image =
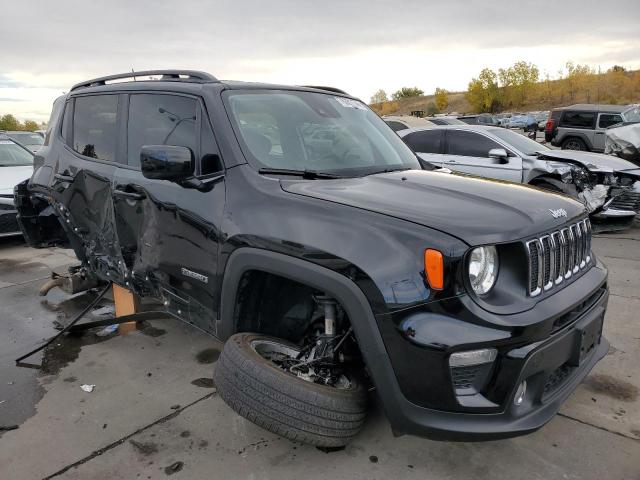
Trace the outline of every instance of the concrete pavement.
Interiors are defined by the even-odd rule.
[[[70,252],[56,249],[32,250],[16,242],[4,242],[0,247],[0,403],[0,426],[18,425],[18,429],[4,432],[0,438],[0,478],[131,479],[181,478],[198,479],[432,478],[519,479],[640,479],[640,323],[640,228],[618,234],[600,235],[594,241],[594,249],[610,268],[611,298],[604,329],[613,348],[567,402],[559,415],[541,430],[529,436],[489,443],[445,443],[406,436],[394,439],[379,408],[375,407],[362,433],[345,450],[329,453],[282,439],[251,424],[228,408],[207,382],[221,345],[187,326],[168,320],[148,322],[147,328],[124,336],[96,337],[92,332],[78,338],[65,338],[45,354],[47,372],[13,367],[13,358],[55,332],[51,322],[67,320],[90,299],[82,295],[71,298],[53,291],[44,303],[36,293],[50,269],[66,265],[74,259]],[[82,392],[80,384],[96,384],[93,393]]]

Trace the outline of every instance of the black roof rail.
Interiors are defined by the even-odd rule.
[[[349,95],[347,92],[341,89],[335,87],[323,86],[306,85],[302,85],[302,87],[328,91],[336,93],[344,94],[345,95]]]
[[[146,71],[134,71],[91,79],[77,84],[72,87],[71,91],[81,88],[106,85],[110,81],[130,78],[134,80],[138,77],[153,76],[161,76],[160,80],[165,81],[181,81],[199,83],[219,83],[218,79],[210,74],[205,72],[189,70],[150,70]]]

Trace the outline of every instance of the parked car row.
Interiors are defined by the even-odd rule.
[[[14,203],[14,186],[28,178],[33,174],[33,153],[22,145],[4,134],[0,134],[0,237],[22,235],[16,219],[17,212]]]
[[[375,391],[395,433],[462,441],[507,438],[532,432],[546,424],[610,347],[601,333],[609,295],[607,269],[591,252],[592,217],[606,212],[605,203],[614,201],[613,188],[633,195],[636,173],[574,152],[552,152],[516,133],[493,126],[451,124],[418,126],[420,118],[387,118],[388,125],[359,100],[335,88],[286,86],[222,81],[204,72],[168,70],[120,74],[81,82],[55,101],[45,146],[37,152],[33,176],[15,187],[20,224],[30,245],[38,248],[54,244],[72,247],[81,265],[68,273],[69,284],[90,288],[112,282],[141,296],[155,298],[170,315],[226,342],[212,374],[219,396],[241,416],[283,437],[323,447],[342,447],[357,435],[368,413],[369,391]],[[518,183],[543,182],[582,201]],[[452,174],[448,169],[473,175]]]
[[[2,131],[1,134],[10,138],[21,145],[25,147],[34,153],[41,148],[44,142],[44,137],[41,133],[41,131],[36,132],[22,131]]]

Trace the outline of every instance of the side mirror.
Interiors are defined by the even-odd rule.
[[[505,149],[501,148],[493,148],[495,149],[491,149],[488,153],[489,158],[495,159],[500,161],[500,163],[507,163],[508,161],[508,155]]]
[[[194,155],[190,148],[180,146],[158,145],[142,146],[140,157],[140,163],[143,176],[150,179],[158,179],[178,182],[192,176],[194,172]]]

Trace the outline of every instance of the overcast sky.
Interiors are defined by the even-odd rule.
[[[163,0],[145,1],[102,0],[15,1],[3,6],[0,16],[0,112],[40,121],[47,119],[53,99],[79,80],[135,69],[178,68],[205,70],[220,78],[293,84],[320,84],[340,87],[368,102],[371,95],[380,87],[390,93],[404,86],[417,86],[430,94],[437,86],[453,91],[466,89],[467,82],[485,66],[496,69],[523,59],[534,63],[554,77],[567,60],[607,68],[614,64],[640,69],[640,0],[572,1],[469,0],[465,1],[392,0],[318,1],[292,0]]]

